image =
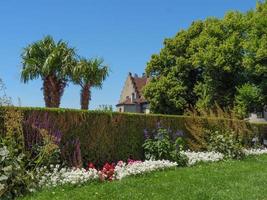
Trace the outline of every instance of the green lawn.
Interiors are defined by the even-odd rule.
[[[205,200],[210,199],[219,199],[226,200],[235,199],[246,200],[267,199],[267,155],[262,155],[248,158],[242,161],[232,161],[204,164],[189,168],[178,168],[175,170],[162,171],[137,177],[131,177],[118,181],[103,183],[93,183],[80,187],[61,187],[43,191],[27,197],[23,198],[23,200],[63,200],[112,199],[167,199],[173,199],[177,200],[182,199],[188,200],[189,199]]]

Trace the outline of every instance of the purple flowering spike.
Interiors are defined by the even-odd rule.
[[[177,137],[181,137],[184,136],[184,132],[182,130],[178,130],[175,134]]]
[[[156,125],[157,129],[161,128],[161,124],[159,120]]]
[[[148,129],[144,129],[144,137],[145,139],[149,139],[149,134],[147,130]]]

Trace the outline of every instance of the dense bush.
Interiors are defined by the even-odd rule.
[[[37,168],[43,166],[48,166],[53,163],[58,159],[58,145],[54,141],[52,137],[44,130],[40,130],[42,141],[40,144],[36,145],[38,148],[27,149],[25,146],[25,137],[24,137],[22,124],[23,116],[22,112],[15,110],[10,109],[5,112],[2,117],[3,121],[3,131],[1,135],[0,142],[0,199],[13,199],[37,188],[35,176]]]
[[[145,155],[146,159],[161,160],[169,160],[177,162],[179,166],[185,166],[187,163],[187,159],[185,155],[181,153],[184,149],[185,148],[184,141],[182,137],[183,136],[183,132],[182,131],[178,131],[175,133],[169,129],[169,130],[159,127],[152,132],[153,133],[148,133],[146,129],[145,132],[145,141],[143,145]]]
[[[243,86],[237,88],[237,93],[235,97],[235,106],[234,108],[236,112],[242,118],[248,117],[249,113],[256,112],[261,112],[263,107],[264,107],[264,101],[262,91],[260,87],[253,84],[248,84],[249,83],[242,85]]]
[[[222,130],[218,129],[220,130],[207,130],[208,146],[208,151],[212,151],[221,153],[223,154],[225,158],[241,159],[244,157],[243,146],[242,146],[240,138],[236,137],[236,134],[229,130]]]
[[[199,117],[185,116],[157,115],[151,115],[107,112],[91,111],[85,111],[66,109],[25,108],[7,107],[0,109],[0,127],[3,133],[3,115],[6,110],[20,110],[23,114],[23,129],[26,147],[32,150],[32,145],[41,142],[41,137],[38,129],[45,129],[58,143],[62,152],[63,159],[70,165],[78,166],[85,165],[90,161],[100,166],[107,162],[115,162],[121,160],[126,160],[129,158],[140,160],[144,159],[144,154],[142,146],[144,142],[144,137],[143,132],[145,128],[149,133],[157,128],[157,123],[160,122],[162,128],[170,129],[175,132],[179,130],[183,131],[186,142],[191,150],[200,150],[206,148],[205,143],[199,142],[198,137],[199,130],[194,130],[190,124],[212,124],[211,121],[228,124],[237,129],[244,123],[243,121],[224,119]],[[240,136],[242,139],[248,136],[245,134]]]

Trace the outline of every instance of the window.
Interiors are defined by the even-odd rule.
[[[131,98],[132,103],[133,102],[135,98],[135,93],[132,93]]]

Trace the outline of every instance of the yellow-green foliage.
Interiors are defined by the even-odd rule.
[[[14,140],[18,143],[18,142],[22,145],[24,145],[24,141],[22,124],[21,123],[23,119],[23,114],[21,111],[17,110],[8,110],[3,113],[3,123],[5,138],[9,140],[9,139]]]
[[[248,145],[250,141],[253,136],[253,132],[250,124],[243,120],[239,120],[235,114],[229,110],[225,110],[221,108],[216,104],[213,109],[201,110],[192,109],[187,111],[187,115],[189,116],[188,120],[185,120],[185,126],[189,133],[188,138],[188,144],[191,149],[196,150],[205,150],[207,146],[207,138],[206,131],[207,129],[211,130],[212,129],[230,131],[235,133],[235,137],[241,139],[244,145]]]

